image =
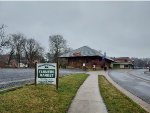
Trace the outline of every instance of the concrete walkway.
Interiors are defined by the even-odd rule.
[[[99,75],[100,71],[92,71],[94,72],[89,72],[87,73],[91,75],[85,80],[85,81],[81,87],[79,89],[70,107],[68,111],[68,113],[107,113],[107,111],[104,103],[103,102],[102,98],[99,92],[98,79],[98,73]]]

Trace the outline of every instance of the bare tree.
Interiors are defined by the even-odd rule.
[[[10,49],[10,54],[8,63],[10,63],[10,61],[12,57],[12,55],[15,55],[15,57],[18,63],[18,67],[20,67],[20,64],[23,51],[23,46],[25,38],[25,36],[23,34],[19,33],[17,34],[12,34],[9,40],[9,44],[11,51]]]
[[[53,57],[53,62],[57,62],[58,61],[58,57],[63,53],[64,53],[67,47],[67,44],[65,43],[67,43],[65,39],[64,40],[63,36],[59,35],[53,35],[49,37],[49,43],[50,51],[50,55],[54,56]]]
[[[34,61],[37,60],[41,60],[42,58],[44,49],[43,49],[35,39],[25,39],[23,46],[25,53],[26,58],[28,62],[28,66],[30,67],[34,66]]]
[[[51,53],[53,52],[50,52],[46,54],[46,58],[48,59],[48,62],[54,62],[54,54]],[[67,53],[73,50],[72,48],[66,47],[68,48],[64,48],[64,52],[63,50],[62,53],[60,55]],[[61,61],[63,60],[59,59],[59,63],[60,61],[62,65],[62,63]]]
[[[4,24],[0,26],[0,51],[2,51],[2,48],[6,46],[7,46],[8,42],[8,40],[5,34],[5,31],[4,30],[6,26]]]
[[[10,65],[11,59],[12,61],[13,56],[15,53],[15,45],[12,37],[9,37],[8,49],[9,48],[10,49],[8,63],[6,64]]]
[[[72,48],[68,47],[66,48],[65,48],[63,53],[62,54],[68,53],[69,52],[73,50]]]

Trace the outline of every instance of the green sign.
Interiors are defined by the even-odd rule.
[[[55,69],[38,69],[38,78],[55,78]]]
[[[42,83],[47,84],[56,84],[57,72],[57,67],[56,63],[39,63],[38,62],[37,67],[36,74],[37,72],[36,78],[36,82],[37,84],[41,83],[44,84]]]

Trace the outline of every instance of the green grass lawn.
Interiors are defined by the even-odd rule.
[[[99,85],[101,94],[103,98],[104,102],[106,105],[108,112],[109,113],[148,113],[138,105],[135,103],[133,101],[123,94],[113,86],[106,80],[104,76],[99,76]]]
[[[0,113],[66,113],[72,100],[81,84],[82,84],[87,77],[89,75],[83,74],[74,74],[72,75],[63,77],[59,79],[60,83],[59,84],[59,89],[57,92],[55,86],[51,85],[36,85],[38,86],[32,85],[27,85],[22,88],[16,89],[17,90],[7,92],[0,94]]]

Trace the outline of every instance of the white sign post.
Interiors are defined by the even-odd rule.
[[[42,83],[40,84],[56,84],[57,72],[57,67],[56,63],[39,63],[35,66],[37,66],[36,69],[36,84]]]

